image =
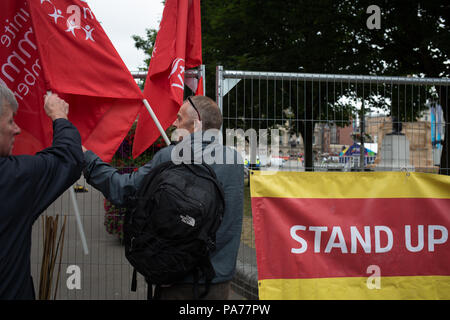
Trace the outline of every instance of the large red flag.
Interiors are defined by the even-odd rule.
[[[176,119],[176,115],[183,100],[184,86],[184,70],[194,68],[202,63],[201,38],[200,0],[167,0],[154,47],[144,90],[144,95],[155,113],[163,128],[167,129]],[[145,108],[143,106],[139,115],[133,148],[133,157],[136,157],[146,150],[160,135],[159,131]]]
[[[16,121],[23,131],[16,139],[14,154],[32,154],[51,144],[52,132],[50,120],[46,117],[42,107],[45,91],[50,90],[62,96],[70,105],[69,118],[79,130],[84,145],[95,152],[105,161],[109,161],[136,118],[142,104],[143,96],[131,75],[89,7],[85,0],[30,0],[26,2],[11,0],[4,0],[0,6],[0,80],[14,92],[19,105]]]

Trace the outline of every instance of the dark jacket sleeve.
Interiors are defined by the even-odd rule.
[[[28,157],[26,166],[31,171],[29,176],[32,177],[34,186],[33,190],[34,194],[32,198],[35,216],[34,219],[62,194],[66,190],[80,178],[84,160],[81,145],[81,138],[78,131],[68,120],[62,119],[58,119],[53,122],[53,141],[52,146],[39,152],[34,156]]]

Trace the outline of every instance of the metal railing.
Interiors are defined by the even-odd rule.
[[[216,101],[224,117],[223,129],[224,135],[227,129],[241,129],[245,132],[253,128],[257,133],[261,129],[278,129],[276,154],[259,147],[252,147],[250,141],[240,151],[250,167],[259,170],[307,171],[395,171],[406,170],[438,173],[443,139],[449,121],[443,119],[443,113],[449,116],[448,100],[441,98],[441,94],[447,95],[450,79],[436,78],[400,77],[270,72],[224,70],[223,66],[216,66]],[[241,249],[239,253],[235,285],[240,292],[249,298],[257,297],[257,271],[251,207],[247,206],[244,218]],[[250,182],[246,181],[246,203],[250,202],[248,188]],[[440,167],[449,168],[448,156],[446,162]]]

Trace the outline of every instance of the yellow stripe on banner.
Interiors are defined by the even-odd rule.
[[[419,299],[423,300],[444,299],[450,299],[450,276],[399,276],[395,277],[380,277],[379,288],[368,289],[368,281],[370,286],[377,283],[372,279],[365,277],[324,278],[316,279],[268,279],[259,281],[259,298],[262,300],[376,300],[383,299],[390,300],[394,299],[401,300],[412,300]]]
[[[303,198],[427,198],[450,199],[450,176],[425,173],[387,172],[344,172],[340,173],[332,172],[296,172],[280,171],[276,172],[268,171],[252,171],[251,180],[251,197]]]

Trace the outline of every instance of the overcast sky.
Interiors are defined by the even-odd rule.
[[[88,3],[95,15],[130,71],[137,71],[139,66],[143,66],[144,54],[135,48],[133,39],[131,38],[133,34],[145,36],[145,29],[150,28],[158,29],[160,20],[162,19],[163,5],[161,0],[89,0]]]

